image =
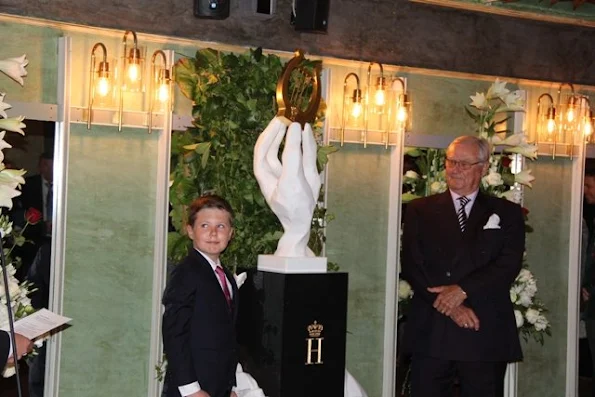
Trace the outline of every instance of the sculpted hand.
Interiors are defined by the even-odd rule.
[[[255,146],[253,167],[255,176],[268,205],[279,219],[284,229],[284,233],[279,242],[275,255],[280,256],[294,257],[315,256],[307,246],[309,238],[313,212],[319,195],[321,184],[320,176],[316,166],[316,157],[317,147],[311,127],[308,123],[302,131],[300,123],[292,123],[287,130],[288,119],[275,117],[259,137]],[[281,162],[278,157],[280,145],[286,134],[286,139]]]
[[[431,287],[426,289],[430,292],[437,293],[438,295],[434,302],[433,307],[437,309],[441,313],[450,316],[453,309],[461,305],[461,303],[465,300],[467,296],[463,290],[457,285],[449,285],[445,286]]]
[[[480,323],[478,318],[473,310],[463,305],[461,305],[456,308],[452,310],[450,317],[459,327],[471,329],[478,331],[480,327]]]
[[[17,357],[17,361],[24,355],[32,351],[33,347],[33,342],[29,339],[19,333],[15,334],[16,347]],[[14,352],[13,355],[8,359],[7,364],[14,364]]]

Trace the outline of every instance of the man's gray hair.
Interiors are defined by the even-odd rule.
[[[458,137],[451,142],[447,150],[456,145],[475,145],[478,149],[478,161],[485,162],[489,160],[491,150],[491,146],[489,142],[485,138],[481,138],[476,136],[468,135]]]

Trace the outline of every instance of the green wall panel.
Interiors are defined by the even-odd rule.
[[[552,337],[546,337],[544,347],[533,341],[523,344],[524,360],[519,366],[518,396],[529,397],[557,397],[565,395],[566,372],[568,277],[568,269],[572,162],[567,158],[558,158],[554,160],[543,155],[538,161],[528,164],[536,178],[533,189],[526,189],[524,204],[530,210],[529,223],[535,231],[527,235],[527,258],[530,269],[537,277],[538,295],[549,310],[547,316],[551,323]]]
[[[18,84],[0,72],[0,91],[8,93],[5,99],[8,103],[15,102],[57,103],[58,49],[58,39],[62,34],[60,30],[55,28],[9,22],[0,21],[0,37],[2,37],[2,52],[0,59],[19,57],[25,53],[30,64],[26,67],[27,75],[24,79],[24,87],[20,89]]]
[[[369,146],[365,149],[359,145],[346,145],[331,157],[329,169],[328,196],[328,209],[337,218],[328,225],[326,253],[330,261],[338,262],[341,271],[349,273],[347,356],[346,367],[362,385],[369,396],[380,396],[382,392],[382,378],[384,347],[384,320],[387,236],[388,192],[390,157],[390,152],[380,146]]]
[[[72,327],[63,333],[60,381],[60,397],[146,396],[149,373],[150,332],[152,305],[154,222],[156,203],[156,166],[158,134],[149,135],[143,129],[125,129],[120,134],[115,127],[94,126],[90,132],[81,124],[71,126],[67,196],[68,208],[65,262],[64,314],[73,318]]]

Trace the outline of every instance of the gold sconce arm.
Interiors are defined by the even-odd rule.
[[[99,90],[99,95],[106,96],[110,90],[109,83],[109,64],[107,61],[107,51],[105,45],[100,42],[94,45],[91,52],[90,72],[89,81],[89,90],[87,116],[87,129],[90,130],[92,122],[92,110],[96,91],[95,82],[95,74],[97,73],[100,85]],[[97,71],[95,67],[96,63],[96,57],[95,52],[97,48],[101,48],[103,55],[102,60],[99,64]]]
[[[158,100],[163,103],[167,104],[166,109],[167,111],[171,111],[171,72],[167,65],[167,59],[163,50],[156,50],[151,57],[151,76],[149,94],[148,129],[149,134],[152,133],[154,105],[156,100]],[[160,56],[163,66],[157,70],[156,58]]]
[[[123,105],[124,87],[133,86],[133,85],[142,83],[142,58],[140,49],[138,47],[138,42],[136,32],[127,30],[124,34],[122,41],[123,47],[123,75],[120,84],[119,114],[118,119],[118,130],[122,131]],[[128,52],[128,42],[127,37],[132,34],[133,45]]]
[[[386,83],[384,75],[383,68],[382,64],[375,62],[370,62],[367,73],[366,103],[364,110],[364,120],[365,126],[362,137],[364,145],[364,149],[367,145],[367,138],[369,118],[369,110],[371,103],[370,93],[371,79],[371,70],[373,65],[376,64],[380,67],[380,77],[377,78],[376,87],[376,91],[374,97],[374,106],[384,107],[386,99],[385,84]]]
[[[350,77],[354,77],[356,81],[356,89],[354,89],[353,94],[351,98],[352,102],[352,112],[351,116],[355,118],[359,117],[362,110],[362,95],[360,85],[360,81],[359,76],[355,73],[348,73],[345,77],[344,81],[342,109],[341,133],[340,138],[340,146],[344,146],[345,127],[346,121],[346,117],[345,100],[347,93],[348,81]]]

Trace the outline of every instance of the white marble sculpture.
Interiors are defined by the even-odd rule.
[[[321,179],[316,166],[317,147],[311,127],[308,123],[302,130],[300,123],[292,123],[284,117],[275,117],[261,134],[258,139],[254,150],[254,173],[267,203],[283,225],[284,233],[278,244],[275,256],[295,258],[313,257],[314,253],[307,247],[310,234],[311,222],[321,186]],[[282,155],[282,163],[279,159],[279,147],[285,136],[286,140]]]

